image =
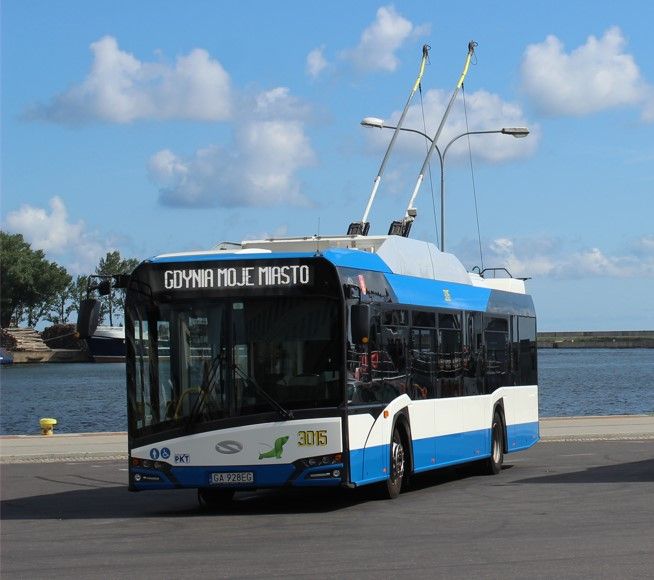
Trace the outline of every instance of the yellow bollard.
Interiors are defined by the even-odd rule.
[[[53,418],[41,418],[39,422],[41,430],[41,434],[45,436],[52,436],[54,432],[54,427],[57,423],[57,420]]]

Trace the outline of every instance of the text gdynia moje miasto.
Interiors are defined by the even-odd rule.
[[[308,265],[285,265],[281,266],[267,266],[208,268],[177,270],[168,270],[163,273],[165,289],[211,289],[249,287],[269,287],[307,285],[311,282],[310,269]]]

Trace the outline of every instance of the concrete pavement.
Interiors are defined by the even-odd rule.
[[[0,470],[0,539],[3,580],[64,578],[161,580],[167,578],[215,579],[220,578],[337,578],[486,579],[515,580],[653,578],[654,460],[652,440],[615,440],[611,441],[549,442],[507,457],[504,469],[496,476],[480,476],[475,465],[439,470],[414,477],[410,489],[395,501],[378,501],[375,486],[356,489],[308,489],[240,492],[225,509],[212,512],[199,507],[194,489],[131,493],[127,492],[127,464],[123,461],[4,464]]]
[[[127,455],[127,434],[123,432],[105,433],[57,434],[53,436],[0,436],[0,463],[35,463],[114,459],[124,459]],[[626,415],[622,416],[543,418],[540,423],[542,441],[572,441],[654,439],[654,415]]]
[[[643,439],[654,439],[654,415],[616,415],[614,416],[594,416],[547,418],[541,418],[540,422],[541,438],[546,441],[616,440]]]
[[[52,436],[36,436],[30,435],[4,436],[0,437],[0,463],[39,463],[112,459],[123,459],[127,457],[127,434],[123,432],[104,433],[56,434]]]

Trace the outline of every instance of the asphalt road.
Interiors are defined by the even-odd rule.
[[[449,469],[415,478],[413,489],[395,501],[379,500],[370,489],[305,492],[266,492],[238,494],[232,506],[225,512],[209,512],[198,507],[194,491],[128,493],[124,462],[99,462],[2,465],[1,477],[1,573],[3,578],[121,578],[326,577],[386,578],[399,576],[425,578],[654,578],[654,441],[547,442],[521,454],[507,456],[505,469],[497,476],[479,476],[470,468]]]

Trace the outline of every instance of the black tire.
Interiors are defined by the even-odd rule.
[[[405,460],[405,455],[404,442],[400,433],[399,429],[395,426],[391,440],[390,451],[390,464],[389,477],[386,481],[383,488],[384,492],[384,497],[388,499],[394,499],[398,497],[402,489],[402,485],[404,480]]]
[[[200,504],[210,509],[217,509],[226,507],[231,501],[236,490],[230,489],[204,488],[200,488],[198,491],[198,500]]]
[[[494,475],[499,474],[502,469],[504,453],[504,429],[500,414],[495,412],[493,419],[491,430],[491,436],[490,457],[484,461],[484,472],[489,475]]]

